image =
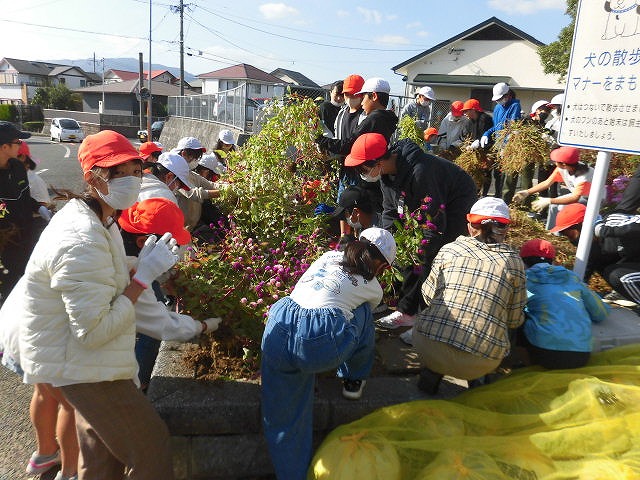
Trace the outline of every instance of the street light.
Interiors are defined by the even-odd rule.
[[[103,57],[101,61],[102,63],[102,100],[101,107],[99,110],[99,114],[103,114],[105,110],[105,60]]]

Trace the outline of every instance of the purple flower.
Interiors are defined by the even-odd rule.
[[[404,219],[405,215],[401,213],[398,215],[400,219]]]
[[[440,204],[440,205],[439,209],[441,210],[445,210],[446,208],[445,204]]]

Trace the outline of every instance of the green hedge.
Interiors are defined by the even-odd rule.
[[[30,132],[42,132],[44,126],[44,122],[42,121],[30,121],[28,122],[24,122],[23,125],[23,129]]]
[[[5,121],[15,122],[17,118],[17,110],[15,106],[11,104],[0,104],[0,120]]]

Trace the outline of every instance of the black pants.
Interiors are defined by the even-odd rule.
[[[640,303],[640,263],[630,263],[618,263],[605,267],[602,273],[604,278],[611,286],[614,290],[633,302]]]
[[[556,350],[552,350],[538,347],[530,343],[524,333],[524,327],[517,328],[516,339],[516,344],[526,349],[529,355],[532,364],[539,365],[547,369],[570,369],[583,367],[587,364],[590,357],[590,352],[583,352]]]

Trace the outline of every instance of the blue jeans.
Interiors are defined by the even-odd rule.
[[[373,319],[370,306],[364,304],[355,309],[352,321],[346,321],[343,312],[336,308],[304,309],[287,296],[274,304],[271,308],[262,341],[262,411],[265,434],[277,478],[281,480],[304,480],[311,460],[312,452],[314,387],[316,373],[338,368],[338,377],[355,380],[368,378],[373,364],[375,343]]]
[[[135,351],[135,355],[139,368],[138,377],[144,392],[149,383],[161,343],[161,341],[144,334],[138,333],[136,336]],[[160,302],[165,302],[165,297],[158,282],[154,280],[152,283],[152,287],[157,300]]]

